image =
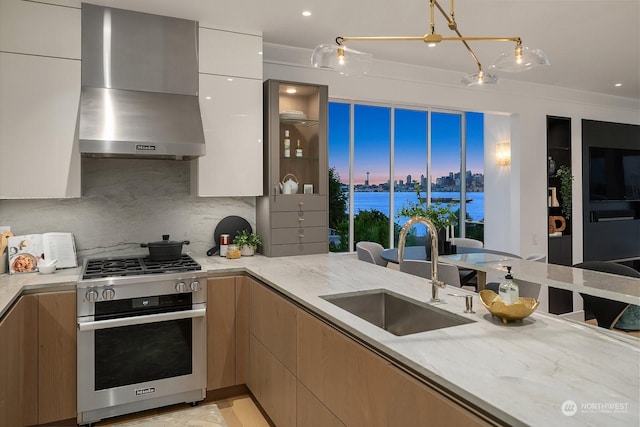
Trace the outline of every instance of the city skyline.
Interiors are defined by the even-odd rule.
[[[435,182],[431,183],[431,191],[442,192],[460,192],[460,173],[456,172],[450,172],[447,174],[435,179]],[[411,192],[415,191],[415,182],[419,182],[422,191],[425,191],[426,185],[426,178],[423,174],[419,178],[415,178],[411,175],[407,175],[406,180],[401,179],[393,181],[395,192],[402,191],[407,191]],[[466,191],[470,191],[475,192],[484,190],[484,174],[466,171]],[[354,191],[389,191],[390,181],[382,182],[368,182],[365,178],[365,182],[354,182]],[[342,183],[344,189],[349,183]]]
[[[407,175],[416,176],[427,175],[427,112],[422,110],[395,109],[394,160],[394,178],[390,178],[391,109],[386,107],[354,105],[354,183],[364,183],[368,176],[369,182],[380,184],[407,179]],[[432,165],[431,182],[433,185],[439,177],[448,176],[450,172],[457,173],[460,169],[461,115],[456,113],[432,112],[431,151]],[[329,102],[329,163],[339,175],[342,183],[349,183],[349,103]],[[466,169],[484,174],[483,130],[483,113],[466,113]]]

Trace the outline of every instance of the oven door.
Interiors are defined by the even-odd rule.
[[[127,317],[117,316],[103,320],[78,321],[78,414],[127,404],[127,411],[107,410],[99,413],[101,418],[115,414],[147,409],[153,406],[143,401],[182,394],[193,395],[193,390],[202,390],[201,397],[193,400],[201,400],[206,392],[206,304],[195,304],[186,309]],[[137,298],[144,302],[149,298]]]

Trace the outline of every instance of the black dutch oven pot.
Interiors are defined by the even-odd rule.
[[[149,243],[142,243],[140,247],[147,247],[149,252],[149,256],[152,261],[170,261],[179,259],[182,254],[182,246],[190,244],[189,240],[181,241],[169,241],[169,235],[162,235],[163,240]]]

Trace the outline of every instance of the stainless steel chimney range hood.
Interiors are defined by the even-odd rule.
[[[82,80],[79,131],[79,146],[82,157],[146,158],[185,160],[205,155],[205,143],[198,96],[198,22],[111,8],[82,3]]]

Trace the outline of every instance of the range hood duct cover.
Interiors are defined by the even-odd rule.
[[[166,159],[191,159],[205,154],[205,143],[198,94],[198,22],[98,6],[82,3],[82,81],[79,128],[79,145],[81,154],[86,157],[150,158]]]

